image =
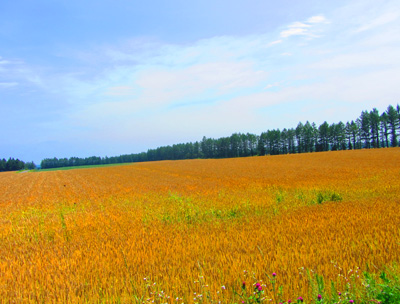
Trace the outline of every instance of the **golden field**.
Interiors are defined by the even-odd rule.
[[[265,300],[273,299],[268,277],[275,271],[277,284],[282,285],[284,298],[309,297],[308,278],[300,268],[309,269],[337,283],[339,290],[346,282],[342,276],[368,267],[373,271],[400,260],[400,148],[380,149],[214,160],[167,161],[98,168],[26,173],[0,172],[0,302],[9,303],[129,303],[133,302],[182,303],[204,302],[241,303],[238,293],[244,280],[249,286],[257,281],[266,284]]]

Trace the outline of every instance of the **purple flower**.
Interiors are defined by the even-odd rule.
[[[289,299],[287,303],[289,304],[293,302]]]
[[[271,274],[273,275],[271,276],[276,277],[277,274],[275,272]]]
[[[262,291],[262,286],[259,286],[258,289],[258,291]]]
[[[318,293],[318,297],[317,297],[319,301],[322,300],[322,296],[319,294]]]
[[[354,300],[350,300],[349,303],[354,303]]]
[[[298,297],[297,301],[303,302],[303,298],[302,297]]]
[[[261,286],[260,283],[256,283],[255,288],[256,289],[257,289]]]
[[[246,287],[246,283],[244,282],[242,282],[242,289],[245,289]]]

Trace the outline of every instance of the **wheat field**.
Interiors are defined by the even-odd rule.
[[[139,163],[122,166],[45,172],[0,172],[0,303],[128,303],[143,302],[166,303],[187,303],[202,302],[240,303],[239,292],[243,283],[252,284],[259,281],[265,288],[265,302],[275,297],[269,287],[272,273],[276,273],[276,283],[282,286],[283,298],[310,297],[306,269],[335,282],[340,290],[346,283],[346,275],[368,268],[373,271],[400,260],[400,148],[330,152],[214,160],[192,160]]]

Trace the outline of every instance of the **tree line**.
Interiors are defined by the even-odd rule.
[[[314,123],[307,122],[298,124],[296,128],[272,129],[258,135],[249,133],[235,133],[230,136],[216,139],[204,137],[201,141],[177,144],[170,146],[162,146],[155,149],[150,149],[146,152],[109,157],[98,157],[94,156],[85,158],[73,157],[69,158],[48,158],[41,161],[41,168],[55,168],[59,167],[139,162],[166,160],[175,160],[205,158],[224,158],[271,155],[327,151],[392,147],[399,147],[400,125],[400,106],[395,107],[390,104],[382,114],[375,108],[370,111],[363,111],[357,119],[345,123],[341,122],[329,124],[326,121],[319,126]]]
[[[0,159],[0,172],[7,171],[16,171],[25,169],[28,170],[35,169],[36,167],[36,165],[32,162],[28,162],[26,163],[18,159],[10,158],[7,160],[3,158],[4,159]]]

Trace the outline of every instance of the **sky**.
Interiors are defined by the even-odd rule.
[[[352,121],[361,115],[361,111],[376,108],[382,113],[389,106],[399,104],[400,72],[400,2],[396,0],[331,1],[323,0],[248,0],[244,1],[220,0],[168,0],[131,1],[125,0],[15,0],[0,2],[0,158],[12,157],[39,163],[43,158],[64,157],[113,156],[140,152],[160,146],[199,141],[204,136],[214,138],[229,136],[235,132],[259,134],[267,130],[297,127],[298,122],[332,123]]]

